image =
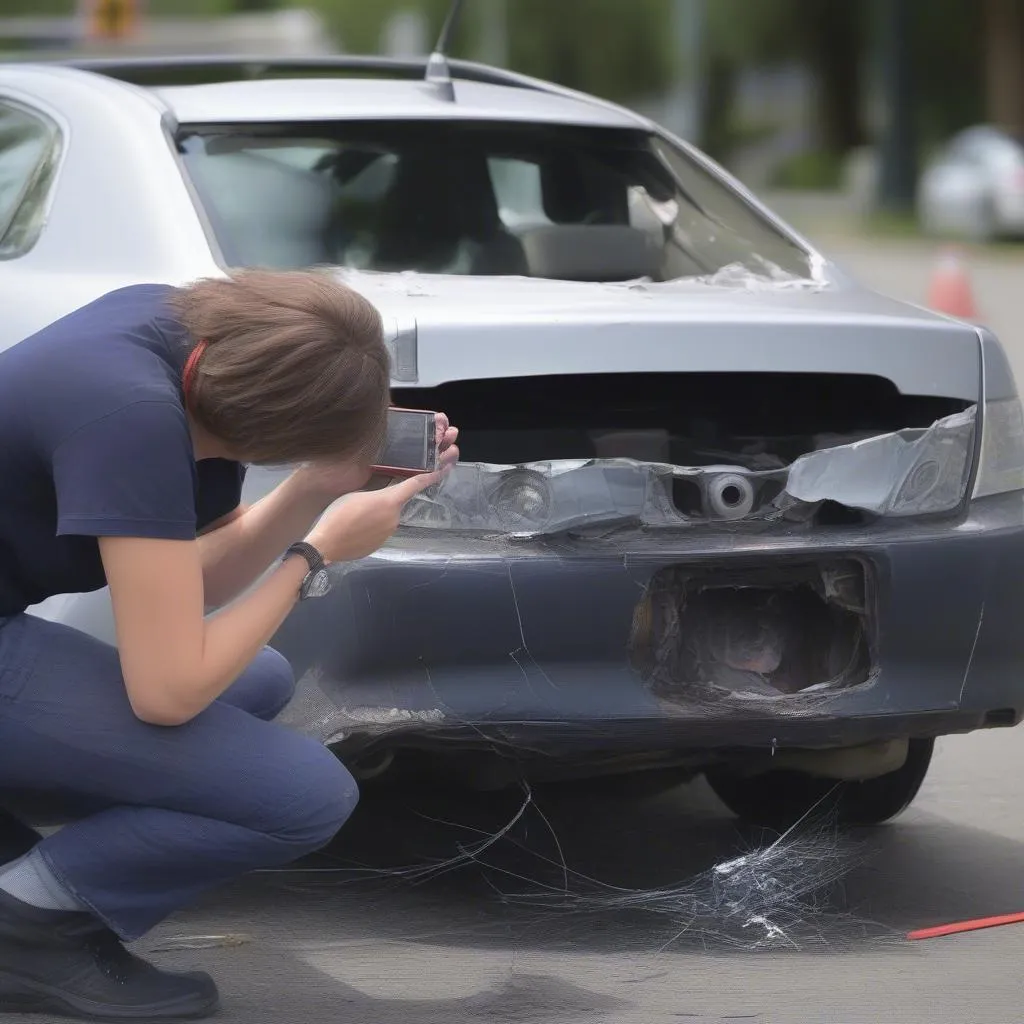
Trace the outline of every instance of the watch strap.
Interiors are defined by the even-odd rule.
[[[294,554],[301,556],[306,562],[308,566],[308,570],[300,586],[299,593],[300,600],[325,596],[331,589],[331,583],[323,556],[315,546],[304,541],[292,544],[287,550],[285,557]]]
[[[292,543],[285,553],[285,557],[295,554],[301,555],[307,563],[310,572],[314,574],[324,569],[326,565],[324,558],[317,548],[313,545],[304,541]]]

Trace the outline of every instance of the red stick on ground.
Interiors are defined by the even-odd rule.
[[[1024,911],[1011,914],[975,919],[911,931],[907,935],[907,940],[916,940],[925,939],[1017,923],[1024,923]]]

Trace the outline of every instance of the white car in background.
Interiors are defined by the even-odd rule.
[[[921,225],[929,234],[961,236],[988,242],[1003,237],[1024,236],[1024,139],[992,126],[976,126],[960,132],[947,142],[925,167],[918,189],[918,211]]]

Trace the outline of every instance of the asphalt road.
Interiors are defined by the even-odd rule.
[[[450,1024],[491,1021],[536,1024],[752,1021],[767,1024],[866,1024],[960,1022],[1007,1024],[1020,1018],[1024,925],[908,944],[907,929],[1024,909],[1024,822],[1019,811],[1024,739],[1018,730],[944,739],[919,801],[894,824],[840,841],[826,829],[812,831],[809,849],[792,853],[811,877],[849,869],[844,881],[804,904],[768,895],[766,917],[786,932],[769,943],[767,927],[721,914],[694,918],[688,901],[671,891],[705,877],[707,869],[766,842],[766,837],[738,830],[701,782],[640,802],[593,786],[530,805],[510,833],[461,868],[443,873],[445,859],[501,830],[521,808],[520,796],[462,798],[412,794],[402,800],[367,801],[329,854],[288,873],[258,876],[218,894],[141,943],[169,964],[211,966],[226,998],[222,1019],[240,1024],[355,1021],[377,1024]],[[204,936],[221,936],[219,948],[166,951],[166,946],[205,944]],[[569,894],[539,907],[524,897],[537,892]],[[768,864],[756,884],[768,891],[777,875]],[[412,865],[435,872],[425,880],[401,869]],[[381,874],[359,876],[366,865]]]
[[[746,919],[719,900],[718,913],[695,918],[681,886],[698,884],[709,868],[769,840],[739,830],[700,782],[647,802],[591,786],[529,804],[508,834],[470,861],[446,872],[444,860],[500,831],[520,811],[521,797],[455,797],[412,792],[399,799],[368,800],[328,854],[288,872],[253,876],[170,922],[139,945],[170,965],[206,964],[221,982],[225,1003],[220,1020],[242,1024],[356,1021],[377,1024],[454,1024],[489,1021],[536,1024],[752,1021],[761,1024],[884,1024],[891,1022],[1002,1024],[1021,1020],[1024,924],[911,944],[902,938],[909,928],[1024,909],[1024,732],[1012,729],[944,739],[918,802],[895,824],[839,842],[826,828],[812,833],[809,848],[794,851],[811,878],[845,870],[845,879],[805,904],[769,895],[778,864],[768,864],[755,877],[769,908],[766,923],[740,927]],[[927,247],[828,238],[824,246],[866,280],[915,301],[924,301],[933,252]],[[981,312],[1008,344],[1024,382],[1024,332],[1015,315],[1023,278],[1019,258],[1000,253],[971,259]],[[547,892],[554,905],[538,905],[527,897]]]

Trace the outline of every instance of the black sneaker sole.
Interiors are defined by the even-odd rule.
[[[215,995],[211,997],[194,995],[147,1006],[114,1006],[80,998],[33,980],[0,972],[0,1013],[46,1013],[97,1021],[118,1022],[130,1020],[148,1021],[155,1020],[188,1020],[206,1018],[219,1010],[219,998]]]

